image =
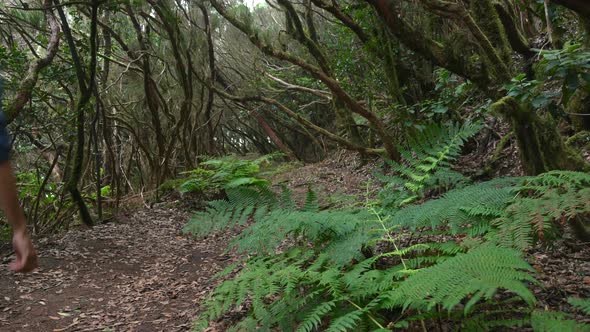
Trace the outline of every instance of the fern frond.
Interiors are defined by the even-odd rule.
[[[494,218],[500,216],[513,197],[512,186],[518,183],[518,178],[504,178],[473,185],[463,188],[450,191],[438,199],[428,201],[424,204],[408,206],[394,213],[392,220],[393,224],[414,229],[424,227],[436,228],[442,226],[449,226],[453,233],[467,232],[470,227],[479,221],[490,221]]]
[[[296,211],[296,206],[292,196],[292,191],[287,186],[283,184],[281,187],[282,191],[279,200],[278,205],[281,209],[294,211],[295,209]]]
[[[531,325],[535,332],[561,332],[565,331],[580,332],[586,332],[590,331],[590,324],[583,324],[567,318],[566,314],[559,312],[551,312],[535,310],[531,316]]]
[[[380,194],[384,206],[397,207],[408,204],[422,197],[428,189],[441,188],[447,189],[466,181],[466,178],[459,173],[451,170],[451,163],[459,157],[463,144],[481,129],[481,123],[467,123],[461,125],[457,123],[443,126],[437,124],[429,126],[417,135],[409,138],[406,146],[399,148],[403,161],[401,164],[390,160],[386,162],[398,176],[394,177],[382,177],[386,185]]]
[[[461,324],[460,331],[465,332],[495,331],[501,328],[521,328],[528,324],[528,319],[494,319],[485,315],[478,317],[465,319]]]
[[[590,186],[590,174],[573,171],[553,170],[534,177],[530,177],[524,182],[520,188],[520,190],[525,190],[530,189],[541,193],[547,187],[555,188],[562,187],[568,187],[572,186],[580,188]]]
[[[360,310],[356,310],[348,313],[335,319],[326,330],[328,332],[339,332],[356,331],[357,325],[361,322],[364,312]]]
[[[199,237],[237,225],[244,225],[253,215],[260,218],[262,213],[266,213],[269,206],[273,206],[277,204],[274,194],[267,190],[262,190],[255,188],[241,187],[227,190],[227,200],[210,201],[206,210],[195,213],[192,218],[183,229],[184,233],[189,233]]]
[[[499,243],[505,246],[514,247],[523,250],[538,242],[543,242],[547,243],[561,234],[561,228],[571,221],[590,213],[590,175],[584,173],[567,171],[552,171],[535,177],[527,178],[513,190],[516,197],[501,217],[493,222],[499,229],[497,238]]]
[[[336,307],[337,303],[336,301],[330,301],[322,303],[318,306],[309,314],[296,330],[298,332],[311,332],[318,328],[320,325],[324,316],[325,316],[329,313]]]
[[[380,194],[384,206],[396,207],[408,204],[422,197],[427,189],[440,188],[449,188],[456,184],[467,181],[465,177],[458,173],[450,170],[451,163],[457,159],[464,143],[481,129],[482,124],[469,122],[462,125],[458,124],[451,124],[447,126],[442,126],[437,124],[429,126],[423,131],[408,139],[407,146],[399,149],[403,160],[402,164],[392,161],[388,161],[389,166],[398,174],[397,178],[393,177],[385,178],[387,184]]]
[[[331,254],[331,260],[339,265],[347,264],[353,259],[361,257],[361,248],[368,242],[372,235],[367,231],[370,215],[364,211],[321,211],[317,212],[287,211],[279,209],[273,211],[243,232],[235,242],[238,248],[242,252],[265,254],[272,254],[285,239],[290,238],[298,241],[294,243],[312,243],[319,247],[325,246],[324,251]]]
[[[308,189],[302,211],[307,212],[318,212],[319,210],[319,205],[318,198],[315,192],[309,188]]]
[[[346,285],[350,297],[356,300],[362,301],[376,297],[386,291],[388,291],[396,287],[399,282],[403,277],[403,274],[401,273],[402,267],[398,266],[383,270],[374,269],[369,266],[363,266],[363,264],[372,264],[375,259],[370,259],[354,267],[354,269],[344,274],[342,278]]]
[[[467,313],[482,298],[490,299],[498,289],[502,288],[517,294],[531,306],[535,301],[535,297],[527,288],[524,282],[532,282],[536,280],[527,273],[532,270],[528,263],[522,259],[519,252],[509,249],[496,247],[491,245],[483,245],[464,254],[459,254],[453,258],[445,261],[432,267],[420,270],[401,283],[399,287],[387,293],[384,298],[383,307],[388,308],[401,307],[405,309],[411,307],[429,309],[438,304],[442,305],[446,310],[451,310],[464,299],[470,297],[463,310]]]
[[[578,309],[587,315],[590,316],[590,299],[573,298],[569,298],[568,301],[571,305]]]

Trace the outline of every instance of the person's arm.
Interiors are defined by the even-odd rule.
[[[19,203],[15,178],[10,161],[0,161],[0,208],[5,212],[8,222],[13,226],[13,244],[16,255],[15,261],[10,264],[10,269],[16,272],[29,272],[36,268],[38,264],[37,256],[27,231],[25,215]]]

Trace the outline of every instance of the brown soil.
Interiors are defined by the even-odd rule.
[[[203,299],[215,287],[214,275],[235,259],[223,253],[231,233],[198,241],[182,235],[180,229],[186,222],[189,215],[176,208],[169,209],[160,207],[119,216],[115,222],[97,226],[90,230],[75,230],[56,238],[37,241],[41,267],[36,272],[26,275],[15,275],[7,270],[8,257],[0,268],[0,331],[188,331]]]
[[[383,173],[383,161],[378,159],[362,160],[357,153],[342,151],[321,162],[307,165],[272,177],[271,182],[277,185],[285,185],[292,191],[294,200],[299,203],[303,202],[309,189],[317,193],[322,208],[336,208],[364,201],[367,196],[373,197],[378,189],[379,181],[375,179],[375,173]]]

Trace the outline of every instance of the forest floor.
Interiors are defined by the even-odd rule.
[[[71,231],[59,237],[44,239],[37,241],[41,267],[30,275],[16,275],[8,272],[5,265],[0,267],[0,331],[188,331],[198,311],[198,306],[215,285],[214,275],[235,259],[223,253],[231,233],[198,241],[182,235],[181,229],[191,215],[175,208],[157,207],[117,216],[116,221],[89,229]]]
[[[35,241],[40,259],[40,268],[31,274],[17,275],[8,271],[7,265],[13,257],[0,251],[0,332],[32,331],[189,331],[199,310],[199,305],[219,281],[213,276],[240,258],[225,253],[228,241],[238,233],[227,232],[199,240],[183,235],[181,230],[191,216],[188,202],[175,201],[162,203],[151,209],[146,208],[117,215],[112,222],[96,226],[91,229],[81,228]],[[351,155],[345,154],[324,162],[290,170],[275,176],[273,183],[283,183],[293,189],[295,199],[303,200],[309,185],[325,194],[326,205],[345,204],[364,192],[373,164],[363,165]]]
[[[239,231],[227,232],[199,240],[183,235],[181,230],[191,215],[187,202],[178,200],[158,204],[153,207],[118,214],[110,223],[99,225],[91,229],[78,229],[36,241],[40,258],[40,268],[32,274],[16,275],[8,271],[6,266],[12,257],[0,255],[0,331],[189,331],[199,310],[199,306],[219,281],[213,275],[240,258],[225,252],[228,242]],[[349,204],[375,189],[375,185],[367,185],[377,167],[374,163],[363,164],[352,154],[342,154],[319,163],[295,168],[274,176],[273,183],[286,185],[292,189],[295,199],[302,200],[309,186],[320,194],[322,207],[332,207]],[[568,311],[567,297],[590,297],[590,248],[566,239],[552,249],[530,251],[529,258],[542,284],[534,289],[540,305]],[[223,318],[209,331],[223,331],[230,320],[239,319],[240,313],[236,311],[236,316]]]

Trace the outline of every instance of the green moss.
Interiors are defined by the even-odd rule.
[[[336,100],[333,104],[338,130],[343,136],[348,137],[354,144],[359,145],[364,145],[363,140],[361,136],[355,121],[352,114],[344,105],[340,100]]]
[[[567,111],[570,115],[571,120],[574,127],[576,131],[585,131],[590,130],[590,116],[584,115],[580,115],[590,113],[590,95],[586,90],[582,89],[578,89],[572,96],[567,106]]]
[[[582,131],[578,132],[574,135],[568,138],[566,142],[566,145],[572,147],[577,146],[581,146],[586,149],[590,149],[590,131]]]
[[[585,32],[584,34],[584,38],[583,40],[584,46],[590,48],[590,18],[583,16],[585,15],[579,15],[581,30]]]
[[[489,40],[495,49],[499,58],[502,59],[506,67],[510,67],[511,61],[511,48],[506,33],[499,16],[492,2],[488,0],[483,0],[479,1],[471,1],[470,10],[477,24]],[[491,68],[496,68],[501,64],[493,63],[487,63]],[[502,73],[502,70],[494,70],[498,73]],[[491,56],[487,58],[493,59],[494,57]]]
[[[534,175],[553,170],[589,170],[590,167],[584,160],[577,151],[565,144],[552,117],[548,114],[542,117],[535,113],[535,111],[521,105],[512,97],[504,97],[492,105],[492,111],[500,114],[510,122],[517,139],[523,166],[526,173],[530,175]]]

